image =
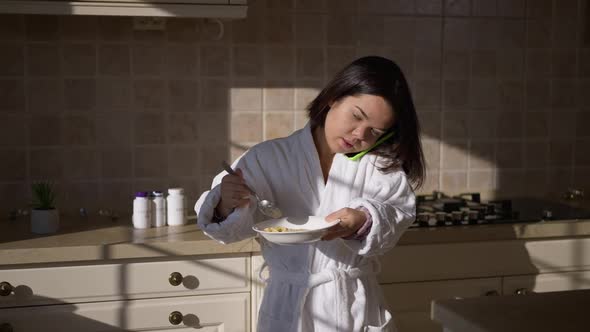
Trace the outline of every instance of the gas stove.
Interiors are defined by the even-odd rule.
[[[411,227],[426,227],[472,225],[510,223],[516,223],[537,222],[545,220],[570,220],[590,218],[590,210],[565,202],[558,202],[540,198],[526,197],[520,197],[509,199],[501,199],[482,201],[480,193],[467,193],[451,196],[435,190],[432,194],[416,195],[417,214],[416,220]]]

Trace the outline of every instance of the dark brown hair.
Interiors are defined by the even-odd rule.
[[[354,61],[339,72],[307,107],[311,128],[323,127],[330,108],[330,104],[348,96],[354,96],[364,94],[379,96],[385,99],[391,107],[394,113],[394,126],[389,130],[394,132],[393,136],[370,152],[386,158],[387,162],[379,170],[384,173],[389,173],[400,169],[404,171],[415,189],[421,187],[425,178],[425,163],[420,138],[420,126],[409,87],[402,71],[397,64],[386,58],[375,56],[366,56]]]

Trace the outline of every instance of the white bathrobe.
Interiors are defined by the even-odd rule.
[[[287,137],[264,142],[253,147],[232,165],[241,169],[246,183],[262,198],[270,200],[282,210],[284,216],[325,216],[344,207],[356,208],[365,207],[371,215],[373,222],[370,232],[364,241],[339,239],[292,246],[275,245],[261,239],[262,253],[270,273],[259,312],[258,332],[301,331],[396,331],[391,315],[385,307],[382,293],[376,278],[379,268],[377,256],[392,248],[415,218],[415,196],[405,174],[401,171],[383,175],[374,165],[380,160],[370,153],[358,161],[350,161],[342,153],[335,156],[326,183],[323,177],[318,156],[309,125]],[[265,219],[256,208],[255,199],[246,207],[237,209],[221,223],[212,223],[213,212],[220,199],[220,181],[228,173],[222,172],[213,179],[212,189],[202,194],[195,206],[199,226],[210,237],[223,243],[229,243],[255,236],[252,225]]]

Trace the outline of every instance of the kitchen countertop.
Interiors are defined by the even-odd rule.
[[[202,233],[194,223],[181,226],[171,226],[141,230],[132,228],[128,219],[121,219],[115,222],[102,217],[84,219],[78,218],[62,219],[59,233],[49,235],[36,235],[29,232],[29,220],[24,218],[13,221],[0,221],[0,266],[42,263],[104,260],[193,255],[224,254],[257,252],[261,249],[255,238],[225,245],[212,240]],[[488,225],[456,226],[428,228],[411,228],[400,239],[399,246],[482,241],[525,240],[590,236],[590,220],[572,220],[570,221],[548,221],[532,223]]]
[[[434,300],[432,306],[432,318],[443,325],[450,332],[549,332],[560,331],[577,332],[588,331],[590,327],[590,320],[588,316],[588,309],[590,305],[590,290],[575,290],[543,293],[534,293],[521,295],[488,296],[463,299]]]

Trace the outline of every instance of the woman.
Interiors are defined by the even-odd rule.
[[[308,124],[288,137],[264,142],[251,148],[234,163],[237,175],[222,173],[215,177],[211,190],[202,194],[195,207],[199,225],[207,235],[223,243],[241,240],[255,235],[251,225],[263,219],[245,184],[280,208],[285,216],[325,216],[327,221],[340,220],[319,242],[293,246],[283,246],[261,241],[262,253],[270,272],[259,314],[258,331],[395,331],[390,313],[386,310],[376,276],[379,270],[377,256],[392,248],[415,218],[415,198],[412,186],[419,187],[424,179],[424,161],[419,137],[419,125],[408,85],[400,68],[394,62],[381,57],[371,56],[357,59],[339,73],[308,106],[310,120]]]

